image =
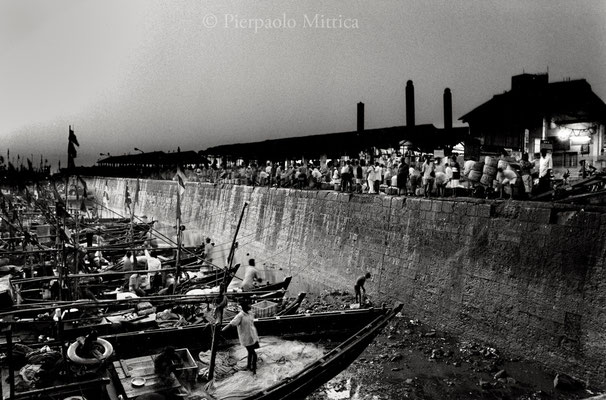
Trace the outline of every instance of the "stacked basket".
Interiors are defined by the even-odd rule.
[[[472,167],[471,171],[469,173],[468,177],[469,181],[475,183],[479,182],[482,176],[482,172],[484,167],[484,163],[482,162],[475,162]]]
[[[483,169],[483,174],[480,180],[480,183],[485,186],[490,186],[495,179],[497,174],[498,163],[499,161],[495,158],[490,156],[486,156]]]

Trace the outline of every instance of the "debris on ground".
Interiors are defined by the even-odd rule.
[[[582,383],[564,374],[557,374],[534,362],[503,354],[495,347],[490,344],[461,340],[428,326],[413,316],[403,314],[398,318],[394,319],[351,366],[307,398],[317,400],[351,399],[364,400],[412,399],[416,400],[463,399],[544,400],[583,399],[598,395],[598,391],[583,387]],[[304,309],[329,311],[347,308],[356,301],[352,293],[335,291],[309,296]]]

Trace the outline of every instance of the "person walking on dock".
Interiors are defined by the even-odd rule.
[[[254,351],[260,347],[257,331],[254,325],[254,315],[250,311],[251,309],[248,301],[245,301],[240,304],[241,310],[232,320],[229,324],[222,328],[222,331],[226,331],[231,325],[237,327],[240,344],[247,349],[248,354],[247,361],[247,369],[252,371],[253,375],[256,375],[257,363],[257,353]]]
[[[354,288],[356,299],[360,306],[361,307],[363,306],[365,299],[366,296],[365,283],[368,278],[369,280],[371,276],[370,272],[365,273],[367,274],[361,276],[357,278]]]

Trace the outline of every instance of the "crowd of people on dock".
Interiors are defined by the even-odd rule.
[[[472,194],[481,189],[481,196],[490,193],[499,197],[516,195],[521,198],[549,190],[554,184],[552,155],[545,150],[530,160],[527,152],[516,158],[505,151],[499,156],[481,158],[480,161],[466,160],[455,152],[449,156],[436,156],[429,154],[401,157],[393,155],[366,159],[314,160],[278,162],[267,161],[262,167],[253,162],[237,165],[220,165],[216,162],[209,166],[193,166],[184,170],[186,178],[194,182],[230,183],[247,185],[304,189],[326,189],[352,193],[384,194],[415,196],[455,196],[459,193]],[[581,163],[579,177],[586,177],[595,172],[595,168]],[[564,181],[569,177],[569,173],[564,175]],[[472,172],[474,165],[478,174]],[[485,179],[480,181],[483,174]]]

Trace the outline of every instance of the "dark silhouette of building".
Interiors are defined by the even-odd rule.
[[[399,149],[401,141],[409,141],[413,143],[412,148],[425,152],[432,152],[437,148],[451,148],[466,139],[469,129],[465,127],[450,129],[448,133],[443,129],[436,128],[433,124],[425,124],[412,127],[405,126],[371,129],[366,129],[362,132],[354,131],[303,136],[269,140],[250,143],[242,143],[217,146],[206,149],[203,153],[209,157],[227,157],[232,160],[242,159],[247,160],[264,160],[283,161],[287,159],[319,159],[323,156],[330,158],[339,158],[345,155],[355,158],[363,151],[370,152],[374,149]]]
[[[512,77],[511,90],[494,96],[459,119],[469,124],[470,136],[480,141],[483,153],[497,152],[505,147],[519,152],[538,153],[542,147],[553,150],[554,170],[559,171],[577,167],[581,159],[585,159],[592,163],[602,163],[604,159],[604,125],[606,118],[606,105],[592,90],[588,82],[583,79],[548,83],[548,74],[524,74]]]

